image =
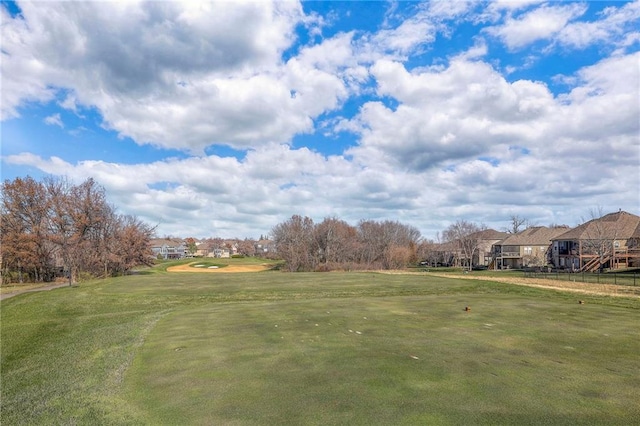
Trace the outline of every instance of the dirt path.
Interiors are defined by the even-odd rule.
[[[14,292],[6,293],[0,293],[0,301],[17,295],[31,292],[46,291],[67,286],[70,285],[66,282],[64,283],[59,283],[51,285],[41,287],[37,287],[23,290],[18,290]]]
[[[525,286],[586,294],[625,297],[640,298],[640,288],[636,287],[607,284],[600,284],[577,282],[572,282],[555,280],[532,278],[502,277],[477,276],[471,275],[456,275],[432,273],[427,273],[427,275],[449,278],[464,279],[470,279],[492,281]]]
[[[230,265],[219,268],[209,268],[205,267],[199,268],[193,267],[193,262],[192,264],[180,265],[166,268],[168,272],[188,272],[211,273],[230,273],[253,272],[258,272],[271,269],[274,266],[270,264],[250,265]]]

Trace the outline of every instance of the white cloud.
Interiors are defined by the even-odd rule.
[[[435,1],[429,3],[427,11],[429,17],[434,20],[441,21],[459,19],[467,14],[477,6],[477,2],[472,0],[461,0],[453,2]]]
[[[492,10],[506,10],[513,11],[525,8],[535,4],[541,3],[545,0],[495,0],[490,3],[488,8]]]
[[[473,46],[467,50],[456,55],[455,58],[462,60],[466,60],[470,61],[474,60],[479,59],[487,55],[488,51],[487,45],[484,39],[479,38],[475,40],[475,42]]]
[[[520,50],[537,41],[544,40],[549,42],[547,50],[556,45],[573,49],[584,49],[596,43],[606,46],[610,50],[614,48],[622,49],[617,53],[623,53],[625,49],[634,45],[640,37],[640,33],[637,29],[640,18],[640,1],[630,2],[621,2],[606,8],[593,21],[577,20],[588,10],[588,3],[571,3],[564,5],[553,5],[545,4],[539,7],[528,10],[520,14],[515,13],[521,8],[516,6],[528,7],[531,5],[518,2],[501,4],[491,3],[487,9],[487,14],[493,17],[492,22],[498,21],[505,10],[506,16],[502,24],[485,28],[486,32],[498,38],[511,50]]]
[[[575,87],[563,96],[555,97],[543,83],[524,80],[509,83],[488,64],[454,59],[446,69],[433,68],[410,73],[399,63],[379,60],[371,70],[378,82],[380,94],[395,98],[400,104],[392,109],[376,101],[365,104],[356,119],[341,125],[360,134],[361,143],[349,151],[356,162],[364,167],[408,171],[410,178],[437,185],[439,213],[453,208],[453,214],[462,215],[465,209],[474,209],[476,221],[486,211],[487,220],[496,215],[495,206],[502,204],[526,206],[546,205],[539,213],[549,223],[555,221],[552,205],[565,205],[568,198],[592,205],[597,199],[606,199],[608,204],[623,206],[633,211],[640,201],[637,191],[640,177],[637,172],[640,150],[640,98],[639,53],[604,60],[579,72],[574,81]]]
[[[69,110],[77,114],[78,112],[78,107],[76,98],[72,94],[68,94],[65,99],[62,100],[59,104],[63,109]]]
[[[469,13],[479,8],[476,2],[433,2],[418,6],[415,14],[394,26],[386,24],[377,33],[347,31],[305,46],[294,45],[296,26],[305,24],[315,38],[333,17],[304,16],[299,3],[132,3],[104,2],[24,4],[25,20],[3,17],[2,38],[3,117],[15,117],[26,102],[50,102],[77,114],[93,106],[106,127],[142,143],[192,152],[192,157],[131,164],[93,160],[78,161],[28,153],[3,157],[5,164],[29,167],[79,180],[92,177],[105,186],[113,203],[159,227],[161,234],[256,237],[295,213],[319,219],[333,214],[353,223],[362,218],[391,218],[411,222],[431,237],[455,218],[464,218],[497,227],[514,212],[544,224],[581,216],[589,206],[601,204],[634,211],[639,204],[638,189],[640,55],[626,52],[637,39],[629,29],[639,3],[608,9],[589,27],[578,22],[586,4],[549,3],[538,7],[535,1],[490,3],[495,25],[490,32],[516,51],[542,39],[571,50],[599,41],[617,53],[577,72],[556,78],[571,88],[565,93],[552,93],[544,80],[508,80],[497,68],[489,38],[481,30],[472,47],[460,52],[454,49],[415,64],[404,61],[429,50],[436,36],[454,37],[456,25],[463,21],[478,24]],[[328,156],[310,149],[289,146],[294,136],[320,129],[352,132],[351,148],[340,155]],[[242,159],[203,154],[206,146],[224,144],[246,151]],[[44,119],[51,125],[63,125],[59,112]],[[352,102],[352,111],[339,111],[343,104]]]
[[[577,154],[587,160],[596,161],[600,164],[607,164],[614,169],[616,164],[623,166],[637,166],[640,146],[640,101],[640,70],[637,65],[640,61],[640,52],[629,55],[609,58],[581,70],[577,74],[577,85],[567,94],[559,98],[560,107],[557,114],[549,120],[551,134],[555,139],[566,138],[569,142],[574,141],[574,148],[569,144],[553,144],[547,147],[559,154],[567,154],[575,152],[575,142],[579,143],[580,149]]]
[[[398,18],[398,13],[394,3],[388,12],[384,27],[372,35],[366,35],[358,42],[358,51],[364,60],[373,62],[383,58],[395,60],[403,60],[413,54],[420,53],[428,50],[439,34],[446,37],[450,36],[451,29],[449,25],[451,21],[463,20],[465,16],[478,4],[473,1],[444,2],[438,1],[413,5],[412,12],[409,16],[405,17],[396,25],[389,24],[390,18]]]
[[[376,50],[381,49],[382,51],[393,52],[403,56],[408,54],[415,50],[420,45],[433,42],[437,28],[426,15],[419,14],[405,21],[396,28],[382,30],[375,35],[372,42],[376,45]]]
[[[3,84],[9,89],[2,91],[3,118],[17,117],[19,106],[28,101],[50,101],[59,87],[65,90],[64,107],[73,110],[79,105],[95,107],[103,117],[105,127],[132,138],[138,143],[150,143],[161,147],[187,149],[198,152],[215,142],[242,148],[265,142],[286,142],[295,134],[313,129],[312,118],[335,106],[346,90],[341,80],[315,63],[308,66],[281,63],[281,54],[294,40],[294,28],[303,18],[301,6],[295,2],[189,3],[157,2],[102,2],[66,3],[22,4],[22,18],[3,17]]]
[[[319,220],[326,216],[336,215],[353,223],[362,218],[382,217],[390,207],[396,208],[398,216],[420,204],[416,202],[421,193],[420,182],[411,182],[411,178],[384,168],[363,168],[340,156],[327,157],[304,148],[294,150],[284,144],[250,151],[243,160],[210,156],[127,165],[100,161],[83,161],[76,164],[70,164],[56,157],[46,159],[30,154],[23,154],[4,158],[7,163],[33,166],[54,175],[65,175],[77,181],[92,177],[106,188],[111,201],[127,213],[133,213],[152,224],[161,224],[160,232],[164,234],[197,235],[256,236],[266,233],[276,224],[294,214],[308,215]]]
[[[416,171],[428,169],[450,161],[474,158],[492,147],[509,145],[516,141],[524,143],[537,138],[544,127],[541,117],[547,116],[556,107],[551,94],[544,84],[528,81],[509,83],[485,62],[471,62],[456,57],[446,69],[430,69],[409,73],[399,62],[379,61],[372,68],[372,73],[378,83],[378,91],[381,96],[391,96],[401,104],[393,110],[379,102],[369,102],[363,106],[357,118],[347,125],[343,123],[342,128],[356,128],[361,137],[361,144],[348,152],[358,159],[374,157],[386,158],[398,167],[408,168]]]
[[[638,31],[638,23],[640,20],[640,1],[625,4],[619,8],[613,7],[606,8],[602,14],[602,19],[590,22],[572,22],[565,26],[558,34],[557,39],[559,44],[581,49],[597,42],[608,42],[612,44],[627,47],[636,42],[640,36],[640,31]]]
[[[51,115],[44,118],[44,123],[48,125],[53,125],[61,127],[59,128],[64,128],[64,125],[62,121],[60,113],[56,113]]]
[[[546,40],[550,39],[556,35],[572,20],[584,14],[587,9],[586,5],[577,3],[573,3],[568,5],[556,6],[544,5],[530,11],[528,11],[515,18],[509,16],[503,25],[487,28],[488,33],[501,39],[508,48],[513,50],[522,48],[539,40]]]
[[[3,120],[20,116],[18,108],[26,102],[45,102],[51,100],[55,95],[55,91],[46,84],[47,76],[46,64],[26,46],[30,29],[26,22],[20,19],[12,19],[4,7],[0,7],[0,19],[2,23],[0,30],[2,45],[0,67],[2,78],[2,86],[0,108],[0,119]]]

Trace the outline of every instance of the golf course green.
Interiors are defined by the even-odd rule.
[[[345,273],[286,273],[274,270],[250,273],[169,273],[166,264],[138,274],[12,297],[0,303],[2,399],[0,423],[6,425],[38,424],[261,425],[285,424],[304,425],[478,424],[549,425],[639,424],[640,415],[640,298],[580,295],[482,280],[468,280],[415,274]]]

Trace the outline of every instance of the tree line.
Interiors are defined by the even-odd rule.
[[[82,276],[103,277],[123,274],[139,264],[147,264],[151,261],[149,245],[154,229],[134,216],[118,214],[115,208],[107,203],[105,189],[90,178],[77,185],[64,178],[48,177],[40,181],[27,177],[3,182],[1,189],[0,216],[0,248],[2,283],[17,281],[47,282],[61,275],[67,276],[70,285]]]
[[[334,217],[326,218],[316,225],[311,218],[294,215],[288,220],[275,226],[270,234],[276,245],[277,256],[286,261],[286,270],[293,271],[388,269],[399,269],[419,262],[433,266],[462,266],[472,269],[474,256],[477,256],[486,226],[463,220],[459,220],[451,224],[438,236],[436,241],[422,238],[420,232],[415,227],[394,221],[383,221],[361,220],[356,226],[352,226],[344,221]],[[516,234],[532,225],[527,219],[515,215],[510,218],[509,227],[505,228],[505,233]]]
[[[270,233],[275,244],[278,257],[286,261],[285,268],[289,271],[317,271],[383,269],[397,269],[418,261],[421,255],[422,241],[420,232],[417,228],[395,221],[385,221],[361,220],[356,226],[352,226],[344,221],[334,217],[325,218],[322,222],[315,224],[311,218],[294,215],[290,219],[275,226]]]

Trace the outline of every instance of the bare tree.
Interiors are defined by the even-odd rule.
[[[278,255],[286,262],[289,271],[315,270],[328,270],[340,268],[356,269],[398,268],[417,261],[417,252],[421,237],[417,228],[393,221],[378,222],[370,220],[361,220],[355,228],[335,217],[326,218],[315,226],[310,218],[295,215],[287,221],[274,227],[271,233],[275,242]]]
[[[386,244],[384,266],[387,269],[395,269],[406,266],[407,264],[417,262],[417,247],[421,237],[419,230],[412,226],[403,224],[396,221],[384,221],[382,225],[384,233],[384,239]]]
[[[458,250],[458,258],[461,266],[465,266],[470,270],[472,269],[473,257],[478,248],[480,241],[480,237],[479,233],[483,230],[483,226],[479,226],[473,223],[462,220],[460,220],[450,225],[443,233],[443,238],[447,241],[455,244]]]
[[[308,271],[313,270],[314,264],[314,257],[312,252],[314,247],[314,224],[311,218],[294,215],[289,220],[274,227],[271,233],[273,236],[278,255],[286,262],[287,269],[292,272],[299,271]]]
[[[368,220],[361,220],[357,226],[357,235],[359,251],[358,256],[358,262],[363,264],[366,268],[381,267],[381,262],[387,244],[384,237],[384,233],[382,225],[376,221]]]
[[[67,275],[69,280],[69,284],[72,285],[76,268],[79,251],[78,244],[78,237],[73,220],[73,216],[70,211],[71,197],[70,183],[66,180],[49,178],[45,180],[48,196],[51,200],[49,212],[49,238],[56,247],[57,251],[61,258]]]
[[[46,239],[47,213],[47,200],[45,186],[29,177],[23,179],[17,177],[13,182],[5,181],[2,186],[2,201],[0,205],[0,247],[2,251],[2,261],[3,281],[9,278],[8,271],[13,270],[17,271],[20,283],[24,280],[23,273],[29,276],[35,281],[50,280],[51,258],[51,246]]]
[[[425,239],[420,242],[417,247],[416,252],[417,258],[421,261],[427,264],[432,266],[436,266],[438,262],[438,250],[436,250],[436,243],[432,240]]]
[[[256,245],[255,247],[256,242],[252,239],[248,239],[246,237],[243,241],[238,241],[238,249],[239,253],[245,256],[254,256],[256,253]]]
[[[385,249],[383,261],[384,267],[386,269],[400,269],[407,266],[410,263],[415,263],[415,248],[410,246],[403,246],[392,244]]]
[[[510,224],[507,230],[508,233],[515,234],[529,227],[529,223],[528,219],[521,217],[517,215],[512,215],[510,218]]]
[[[150,266],[152,263],[152,252],[150,248],[150,241],[155,231],[155,227],[150,226],[136,217],[131,215],[124,215],[122,216],[117,216],[117,225],[112,239],[115,243],[114,247],[114,251],[118,254],[115,258],[117,263],[112,269],[117,273],[125,273],[139,265],[145,265]]]
[[[602,271],[604,266],[614,254],[615,250],[614,244],[618,237],[619,230],[617,220],[616,213],[605,215],[601,206],[590,209],[589,213],[590,219],[585,225],[585,229],[581,244],[580,255],[594,256],[598,263],[597,268]]]
[[[392,266],[386,261],[391,258],[396,258],[399,251],[391,247],[405,247],[409,249],[406,262],[407,263],[417,260],[416,250],[421,237],[419,230],[412,226],[403,224],[396,221],[385,221],[381,222],[371,221],[360,221],[357,228],[361,252],[359,257],[360,262],[370,267],[380,267],[389,269]]]
[[[32,281],[53,279],[55,266],[63,265],[71,285],[82,271],[94,276],[109,276],[115,271],[127,271],[132,261],[144,263],[142,256],[148,256],[148,245],[151,233],[149,227],[134,218],[128,218],[117,215],[114,208],[107,204],[105,190],[91,178],[76,186],[65,179],[47,178],[42,182],[37,182],[30,178],[18,179],[12,182],[6,181],[2,187],[2,212],[0,249],[4,280],[10,270],[17,271],[20,281],[24,270]],[[136,233],[142,243],[135,243],[130,237]],[[132,255],[131,250],[137,250],[139,256]],[[121,238],[128,242],[121,245]]]
[[[325,219],[315,227],[315,239],[318,250],[317,249],[318,263],[326,265],[335,265],[341,263],[352,263],[355,259],[355,251],[356,229],[345,222],[335,217],[330,217]]]

